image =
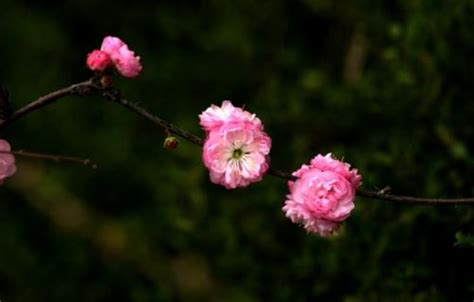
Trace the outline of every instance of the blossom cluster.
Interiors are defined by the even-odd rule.
[[[271,139],[264,130],[262,122],[256,115],[234,106],[230,101],[223,101],[221,106],[212,105],[199,116],[201,125],[206,134],[206,138],[203,149],[203,161],[210,173],[210,180],[214,183],[222,185],[228,189],[243,187],[261,180],[269,167],[269,156],[271,145]],[[283,208],[286,215],[292,222],[300,224],[309,232],[316,233],[322,236],[328,236],[333,234],[339,229],[342,222],[348,218],[354,207],[356,188],[361,184],[361,177],[355,169],[350,170],[350,165],[341,161],[334,159],[330,153],[325,156],[318,155],[311,161],[310,165],[304,165],[292,174],[295,179],[288,182],[290,192]]]
[[[266,133],[262,122],[256,115],[234,105],[226,99],[220,106],[212,105],[199,115],[200,124],[205,132],[206,137],[203,147],[202,161],[209,171],[211,182],[221,185],[228,189],[245,187],[262,179],[269,169],[270,150],[272,143],[270,136]],[[291,221],[301,225],[309,232],[325,236],[333,235],[340,227],[342,222],[347,219],[354,208],[354,201],[357,187],[361,184],[361,177],[356,169],[351,169],[350,165],[334,158],[331,154],[314,156],[309,165],[303,164],[299,169],[292,173],[293,179],[288,182],[289,192],[282,210]],[[120,38],[108,36],[104,38],[100,49],[93,50],[87,57],[87,65],[92,71],[101,72],[114,66],[121,75],[131,78],[136,77],[141,71],[140,57],[136,56]],[[8,177],[16,172],[15,159],[11,152],[9,143],[0,139],[0,185]],[[177,148],[177,139],[168,137],[164,144],[165,148],[170,149]]]
[[[135,53],[128,48],[128,45],[123,42],[120,38],[110,36],[106,36],[103,40],[100,50],[96,49],[87,55],[87,66],[94,71],[103,71],[110,67],[115,67],[119,73],[125,77],[132,78],[138,76],[142,69],[139,56],[135,56]]]

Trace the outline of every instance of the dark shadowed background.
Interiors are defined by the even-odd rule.
[[[286,182],[269,176],[248,188],[230,191],[210,183],[198,147],[183,141],[175,151],[163,150],[164,131],[118,106],[96,98],[68,97],[11,125],[0,134],[16,149],[92,157],[100,166],[96,171],[82,166],[18,158],[18,172],[0,188],[0,301],[338,301],[355,302],[378,301],[471,301],[474,297],[474,206],[431,207],[404,205],[358,198],[355,210],[338,237],[325,240],[309,234],[285,218],[281,210],[287,191]],[[432,197],[474,196],[474,87],[474,1],[427,0],[371,1],[364,0],[342,1],[321,0],[269,1],[53,1],[49,2],[1,0],[0,5],[0,82],[7,87],[16,108],[46,93],[92,76],[85,66],[86,53],[100,46],[103,36],[117,35],[142,57],[143,73],[134,81],[116,76],[115,83],[127,98],[201,136],[197,115],[211,104],[227,99],[258,114],[273,139],[272,164],[291,172],[318,153],[333,153],[361,170],[365,188],[374,189],[390,185],[395,193]]]

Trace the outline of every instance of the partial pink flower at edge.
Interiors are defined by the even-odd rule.
[[[4,180],[8,177],[12,176],[16,171],[15,161],[15,157],[10,153],[7,153],[11,151],[11,150],[10,146],[8,142],[2,139],[0,139],[0,184],[3,184]]]
[[[288,218],[294,222],[303,225],[308,232],[318,233],[322,236],[328,236],[334,233],[340,227],[340,223],[349,217],[350,213],[353,209],[356,190],[361,182],[361,177],[355,169],[350,170],[350,165],[332,158],[331,154],[324,156],[318,155],[312,160],[310,165],[304,165],[292,175],[298,178],[296,181],[289,181],[289,185],[290,193],[287,197],[283,210]]]

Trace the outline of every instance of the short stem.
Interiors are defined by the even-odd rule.
[[[11,151],[0,151],[0,153],[7,154],[12,154],[18,156],[31,158],[45,160],[49,160],[57,162],[67,162],[72,163],[81,164],[85,166],[89,166],[93,169],[97,169],[97,164],[91,160],[78,157],[52,154],[39,153],[21,150],[13,150]]]

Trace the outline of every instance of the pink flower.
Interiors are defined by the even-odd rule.
[[[312,160],[310,165],[304,165],[292,175],[297,177],[296,181],[289,181],[289,185],[290,193],[287,197],[283,210],[288,218],[289,218],[295,223],[301,224],[310,232],[318,233],[322,236],[328,236],[334,233],[339,227],[341,222],[349,217],[350,213],[353,209],[356,189],[361,183],[361,177],[355,169],[350,170],[350,165],[332,158],[331,154],[327,154],[326,156],[318,155]]]
[[[203,159],[204,165],[210,170],[210,178],[213,183],[220,184],[229,189],[248,186],[251,183],[256,182],[261,180],[269,167],[268,158],[271,146],[271,139],[263,130],[263,126],[260,121],[255,115],[234,106],[228,101],[224,101],[222,107],[212,106],[200,115],[201,124],[208,134],[203,149]]]
[[[15,160],[14,156],[10,153],[10,146],[8,142],[4,140],[0,139],[0,184],[3,184],[5,178],[12,176],[16,171]]]
[[[96,71],[102,71],[106,69],[108,67],[112,65],[112,62],[110,57],[109,54],[103,51],[95,49],[90,53],[89,53],[87,57],[87,65],[91,70]]]
[[[315,233],[316,233],[323,237],[327,237],[334,234],[335,233],[339,230],[341,223],[323,219],[318,219],[316,218],[312,220],[307,222],[304,226],[308,232]]]
[[[141,72],[142,68],[140,61],[140,57],[135,55],[135,53],[129,49],[127,44],[126,44],[120,39],[116,37],[109,36],[105,37],[102,43],[101,50],[109,55],[113,63],[119,72],[125,77],[133,78],[137,76]]]
[[[126,46],[126,45],[120,38],[109,36],[108,36],[104,38],[101,46],[101,50],[107,53],[111,56],[114,56],[114,54],[118,54],[119,50],[122,46]]]
[[[256,117],[256,115],[243,110],[242,108],[234,107],[230,101],[224,100],[221,107],[214,105],[210,107],[200,115],[200,124],[207,133],[213,130],[219,129],[223,124],[231,122],[239,122],[252,125],[254,127],[263,130],[263,126],[259,118]]]

